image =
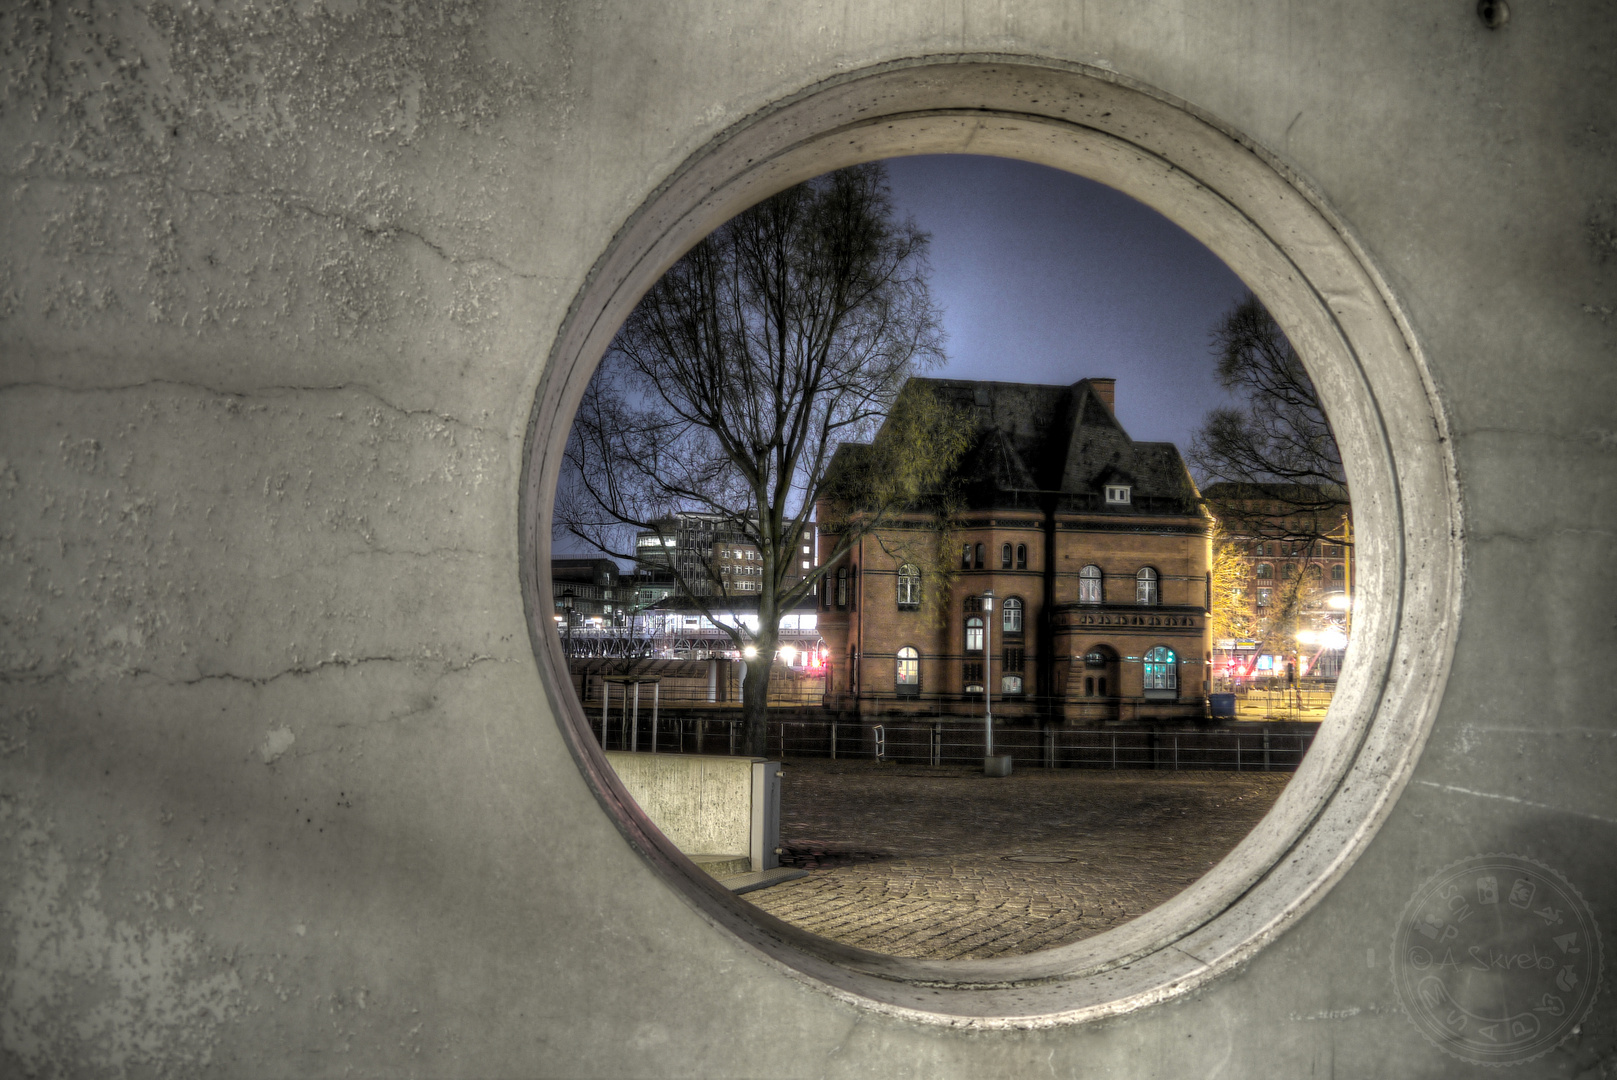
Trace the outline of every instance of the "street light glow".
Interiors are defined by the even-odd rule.
[[[1298,630],[1295,635],[1297,642],[1304,644],[1313,644],[1317,641],[1319,636],[1315,631],[1309,630]]]
[[[779,650],[779,656],[785,665],[790,666],[795,662],[797,655],[797,649],[789,644],[785,644]]]
[[[754,659],[757,655],[757,650],[755,646],[749,645],[744,647],[743,652],[743,656],[747,659]]]
[[[1330,596],[1327,601],[1329,606],[1338,610],[1349,610],[1352,606],[1352,602],[1351,597],[1344,593],[1335,593]]]

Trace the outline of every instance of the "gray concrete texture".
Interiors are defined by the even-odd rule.
[[[1617,21],[1602,4],[1516,5],[1498,31],[1458,3],[832,3],[186,5],[154,1],[0,12],[0,813],[0,1073],[28,1075],[809,1076],[1467,1076],[1478,1069],[1431,1046],[1401,1012],[1387,956],[1405,902],[1441,866],[1482,851],[1525,854],[1566,874],[1608,936],[1617,933],[1617,725],[1607,674],[1616,640],[1617,444]],[[1420,608],[1428,654],[1402,641],[1361,659],[1365,725],[1290,787],[1292,846],[1250,868],[1255,894],[1283,896],[1212,963],[1184,945],[1185,979],[1146,978],[1114,1008],[993,1025],[885,1005],[790,957],[800,943],[764,920],[751,935],[642,828],[557,712],[523,605],[524,518],[525,446],[553,442],[552,409],[581,385],[562,334],[610,334],[569,321],[641,208],[771,105],[860,72],[975,56],[1139,88],[1228,134],[1317,206],[1375,280],[1411,351],[1415,391],[1333,389],[1349,427],[1378,416],[1393,452],[1362,467],[1367,514],[1447,542],[1370,548],[1366,572],[1394,613]],[[1617,1054],[1608,974],[1603,999],[1571,1039],[1513,1076],[1610,1076]],[[1334,357],[1330,326],[1272,272],[1257,284],[1300,338]],[[1351,328],[1373,294],[1319,283],[1302,240],[1278,234],[1326,314]],[[1357,826],[1325,835],[1302,818],[1334,822],[1368,783]],[[1107,167],[1185,185],[1142,153]]]
[[[750,856],[753,813],[753,762],[760,759],[702,755],[608,752],[605,757],[631,797],[660,830],[680,851],[690,854]]]

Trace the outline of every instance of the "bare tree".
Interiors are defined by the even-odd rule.
[[[883,167],[875,164],[840,170],[773,196],[732,219],[682,257],[645,296],[627,319],[587,391],[570,439],[554,526],[619,559],[635,559],[634,534],[648,531],[672,541],[678,514],[708,514],[717,534],[756,546],[762,561],[759,589],[739,596],[748,608],[756,599],[757,625],[729,617],[738,598],[712,551],[698,562],[668,560],[679,594],[704,612],[748,658],[742,705],[748,753],[763,754],[768,687],[781,617],[818,586],[826,565],[841,557],[863,534],[943,482],[965,442],[942,406],[916,387],[900,396],[910,374],[941,360],[941,331],[926,285],[928,237],[911,221],[895,222]],[[813,535],[813,509],[831,485],[860,512],[841,524],[834,548],[818,567],[797,571],[801,545]],[[840,443],[869,440],[888,416],[880,438],[859,451],[862,467],[827,470]]]
[[[1260,301],[1250,293],[1226,314],[1212,333],[1220,382],[1246,399],[1244,407],[1212,409],[1192,439],[1188,456],[1212,509],[1229,532],[1246,538],[1349,543],[1341,527],[1349,498],[1339,450],[1312,383],[1294,349]]]

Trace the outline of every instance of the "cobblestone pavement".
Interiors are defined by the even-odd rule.
[[[1286,773],[1025,770],[1006,778],[988,778],[972,768],[789,759],[782,789],[783,863],[811,870],[808,877],[744,897],[779,918],[836,941],[889,954],[921,958],[980,958],[1031,952],[1091,937],[1157,906],[1188,886],[1221,859],[1264,816],[1291,776]]]

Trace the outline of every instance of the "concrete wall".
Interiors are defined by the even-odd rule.
[[[676,3],[197,5],[7,8],[0,23],[0,623],[0,1073],[29,1075],[744,1076],[984,1076],[1449,1076],[1477,1070],[1431,1046],[1404,1017],[1386,965],[1401,910],[1429,874],[1474,852],[1517,851],[1565,872],[1610,938],[1617,923],[1617,726],[1607,673],[1616,644],[1617,417],[1617,22],[1602,3],[1516,4],[1509,24],[1489,31],[1469,3],[1108,2]],[[783,958],[784,930],[741,922],[715,887],[683,879],[556,715],[523,604],[524,522],[524,437],[548,446],[554,421],[532,406],[542,387],[581,387],[574,372],[546,369],[562,332],[597,333],[567,317],[588,283],[623,271],[601,257],[647,202],[746,118],[851,72],[968,54],[1087,73],[1098,87],[1143,87],[1169,111],[1116,136],[1140,148],[1092,158],[1094,174],[1182,192],[1179,219],[1237,264],[1250,235],[1197,217],[1197,193],[1237,168],[1228,157],[1164,169],[1149,140],[1177,114],[1205,118],[1281,180],[1244,210],[1312,199],[1336,234],[1269,235],[1306,275],[1332,242],[1357,253],[1417,359],[1414,389],[1371,394],[1391,440],[1448,462],[1447,479],[1417,468],[1377,491],[1450,492],[1402,520],[1447,542],[1364,548],[1358,573],[1392,605],[1444,605],[1436,646],[1361,656],[1365,695],[1402,693],[1415,723],[1365,751],[1320,744],[1313,789],[1372,753],[1394,763],[1356,824],[1333,815],[1252,882],[1290,881],[1296,901],[1227,950],[1171,985],[1153,976],[1121,1006],[1004,1024],[939,1022],[841,987],[838,958],[815,970]],[[1562,1048],[1512,1075],[1599,1076],[1617,1056],[1611,1009],[1601,1007]],[[1012,116],[1044,107],[1031,95],[959,128],[954,147],[993,149]],[[1320,312],[1357,327],[1367,292],[1310,279]],[[1313,355],[1343,350],[1300,300],[1280,313]],[[1378,437],[1356,420],[1339,427],[1366,448]],[[1337,401],[1358,401],[1346,376],[1326,380]],[[1253,282],[1281,297],[1285,270]]]
[[[753,758],[611,752],[605,756],[628,792],[647,815],[679,850],[688,854],[749,855],[753,804]]]

